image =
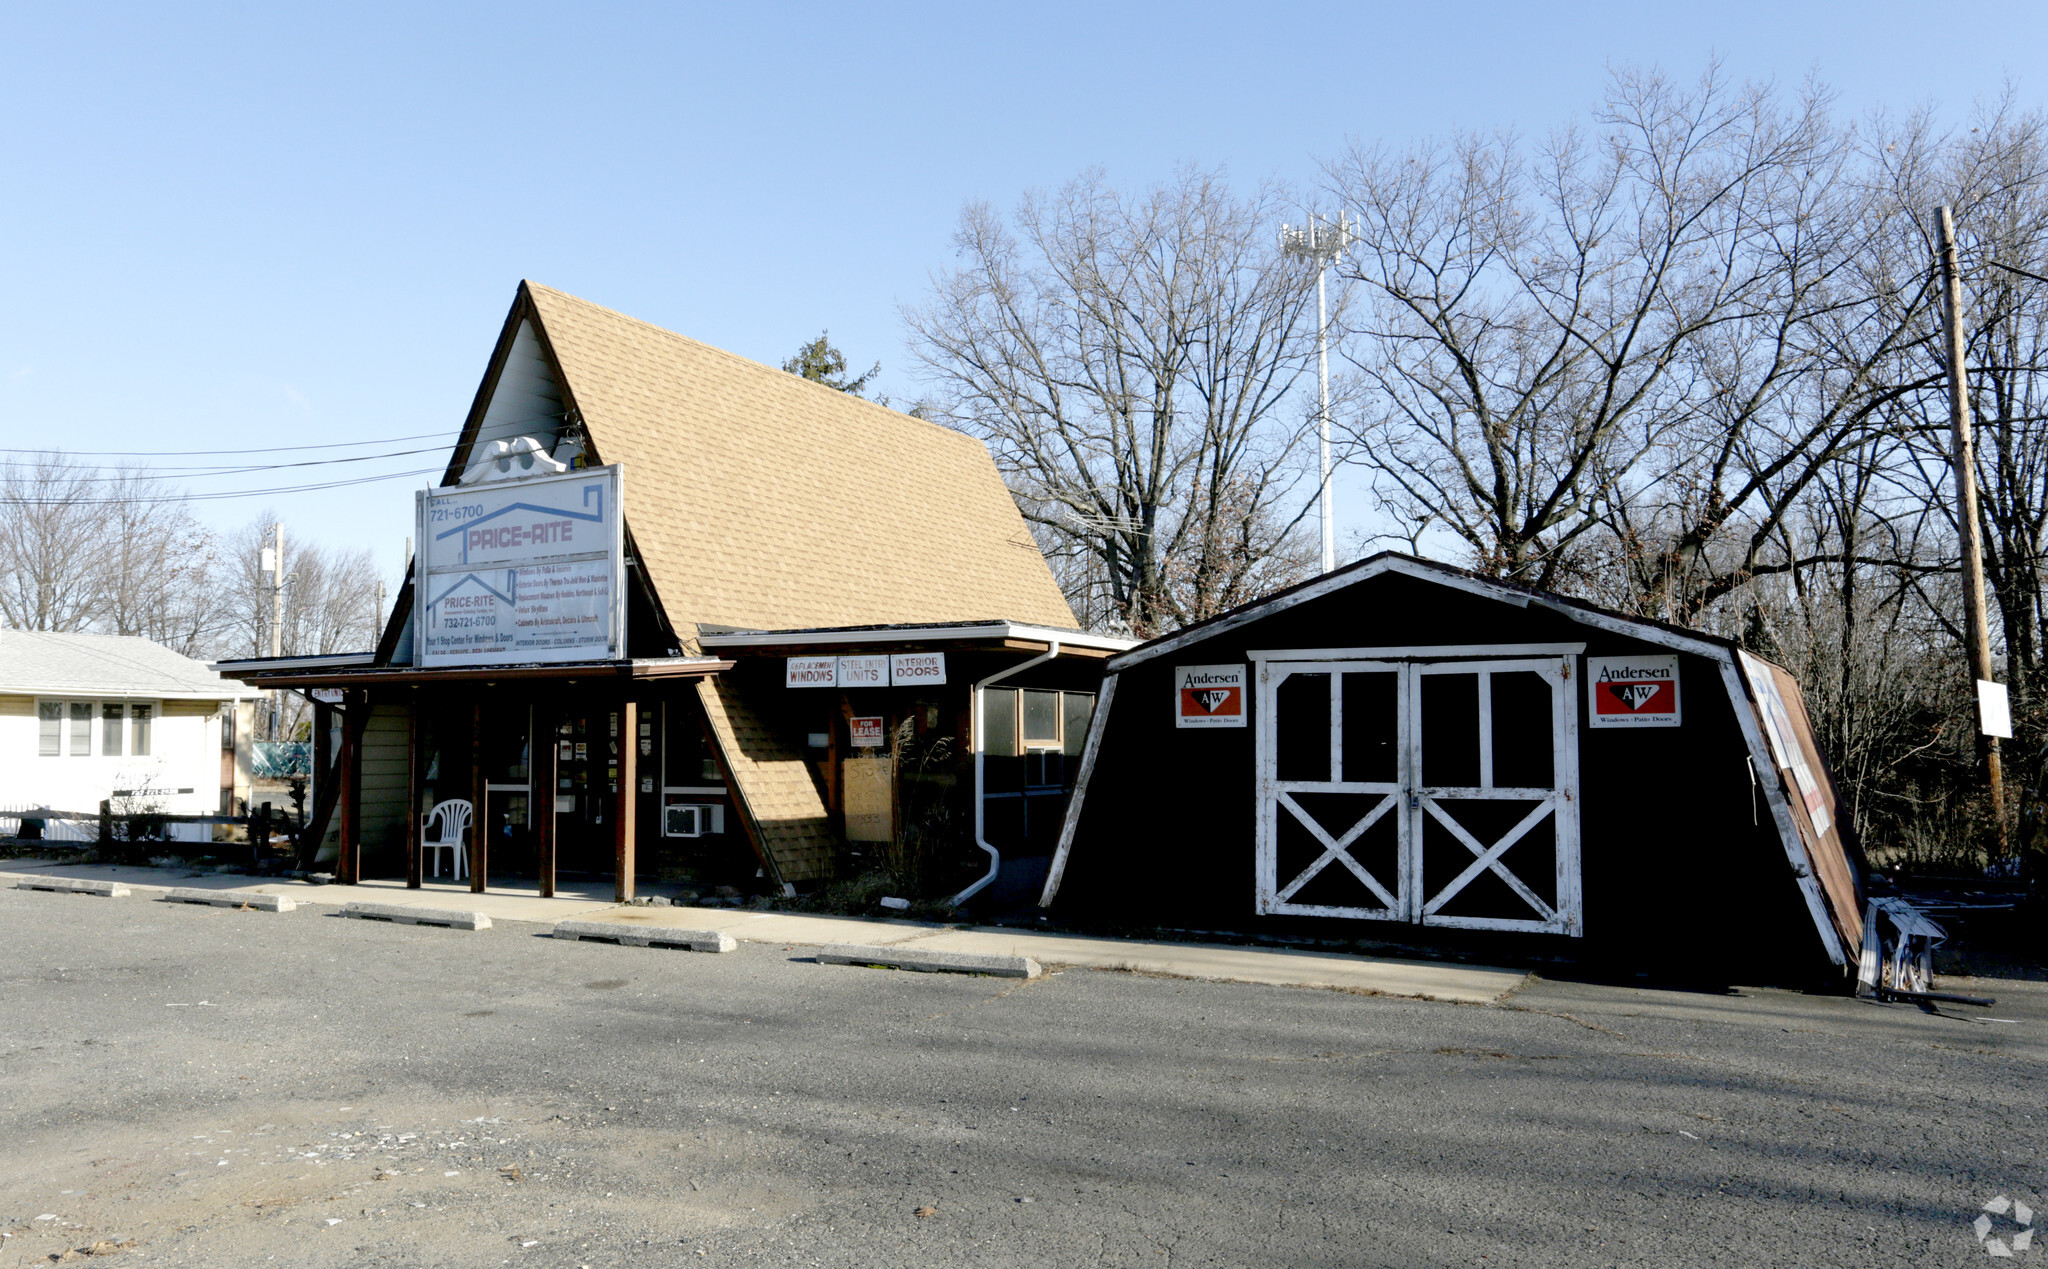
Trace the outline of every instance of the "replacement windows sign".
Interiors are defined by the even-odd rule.
[[[621,468],[615,465],[528,478],[419,491],[416,575],[416,663],[425,666],[493,665],[619,659],[624,655],[623,521],[620,508]]]

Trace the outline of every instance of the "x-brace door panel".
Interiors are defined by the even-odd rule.
[[[1262,913],[1412,921],[1411,904],[1402,884],[1408,749],[1401,732],[1404,673],[1400,664],[1364,662],[1300,662],[1261,666],[1257,714],[1259,769],[1257,910]]]
[[[1406,886],[1417,898],[1417,918],[1424,924],[1466,928],[1577,934],[1583,932],[1579,880],[1576,698],[1572,688],[1572,658],[1554,658],[1421,664],[1411,667],[1408,705],[1416,780],[1411,801]]]

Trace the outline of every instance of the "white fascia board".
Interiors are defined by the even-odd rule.
[[[1727,644],[1709,638],[1672,631],[1646,623],[1577,608],[1573,606],[1542,598],[1532,598],[1531,603],[1583,624],[1642,641],[1719,660],[1726,660],[1730,655]]]
[[[118,688],[63,686],[29,687],[0,687],[0,694],[38,697],[46,699],[89,700],[239,700],[251,697],[252,693],[238,686],[223,685],[221,689],[194,689],[160,690],[148,688]]]
[[[991,623],[967,626],[904,627],[878,630],[753,632],[700,634],[697,641],[703,648],[733,648],[808,645],[896,643],[942,639],[1019,639],[1118,652],[1138,646],[1138,640],[1011,623]]]
[[[376,652],[315,655],[292,657],[226,659],[208,664],[209,669],[222,674],[257,673],[268,671],[345,668],[373,665],[376,658]]]
[[[1466,645],[1428,645],[1310,649],[1254,650],[1247,653],[1247,659],[1254,662],[1276,661],[1417,660],[1421,661],[1478,658],[1494,659],[1527,656],[1561,656],[1582,654],[1587,646],[1582,642],[1570,643]]]

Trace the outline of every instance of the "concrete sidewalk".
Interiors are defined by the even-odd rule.
[[[838,944],[898,946],[1028,957],[1047,967],[1119,970],[1183,978],[1337,990],[1468,1003],[1496,1002],[1528,980],[1521,971],[1492,967],[1241,946],[1110,939],[993,927],[968,927],[924,922],[676,906],[642,907],[614,904],[607,889],[541,898],[534,889],[498,889],[475,895],[464,885],[432,882],[415,891],[390,880],[347,886],[215,874],[193,877],[181,870],[115,865],[46,864],[18,859],[0,870],[0,887],[31,877],[57,876],[121,882],[146,900],[174,887],[250,891],[288,896],[299,903],[335,907],[354,901],[480,911],[494,920],[551,924],[568,919],[721,931],[742,942],[804,947]]]

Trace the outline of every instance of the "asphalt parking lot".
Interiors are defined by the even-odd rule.
[[[1081,970],[1024,982],[816,965],[802,946],[748,945],[722,956],[542,939],[543,927],[507,924],[479,933],[342,920],[316,908],[276,914],[0,889],[0,1265],[79,1263],[211,1266],[1071,1265],[1965,1265],[1988,1259],[1970,1223],[1991,1198],[2048,1199],[2042,1160],[2048,989],[2033,979],[1962,982],[2000,998],[1997,1008],[1943,1013],[1758,988],[1725,995],[1535,981],[1498,1005],[1466,1005]],[[1989,1236],[2019,1232],[2009,1212]]]

